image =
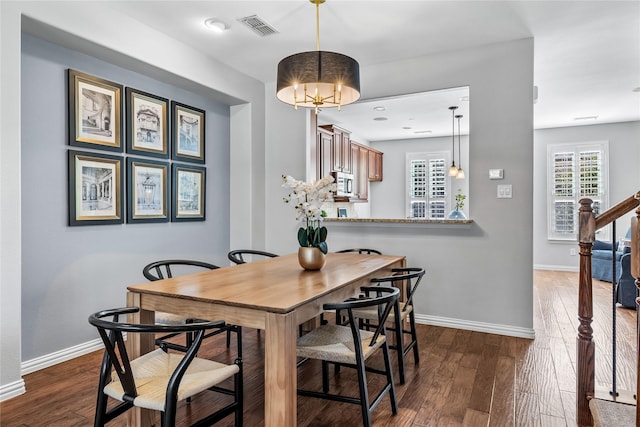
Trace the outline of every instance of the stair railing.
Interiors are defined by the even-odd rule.
[[[593,426],[593,420],[589,407],[589,400],[595,397],[595,344],[593,340],[593,330],[591,325],[593,318],[592,262],[592,247],[595,240],[595,232],[636,208],[636,216],[632,218],[631,229],[632,240],[631,244],[632,274],[636,279],[635,285],[640,291],[640,235],[638,224],[640,217],[640,191],[595,217],[592,207],[593,200],[586,198],[580,200],[578,223],[578,241],[580,252],[579,286],[578,301],[578,315],[579,321],[577,341],[576,394],[576,418],[578,426]],[[640,426],[640,412],[636,409],[636,425]],[[638,359],[640,363],[640,353]]]

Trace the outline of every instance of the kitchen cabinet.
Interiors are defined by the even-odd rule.
[[[323,125],[318,128],[331,132],[333,136],[330,156],[332,160],[330,172],[339,172],[352,173],[352,166],[350,142],[350,132],[335,125]]]
[[[317,141],[316,164],[317,178],[318,180],[330,174],[333,170],[333,158],[332,154],[333,146],[333,133],[328,130],[318,126],[317,131]]]
[[[383,180],[383,153],[379,151],[352,141],[350,132],[335,125],[322,125],[317,127],[317,146],[316,159],[317,180],[333,172],[345,172],[353,175],[353,196],[348,200],[354,202],[364,202],[368,201],[369,182],[377,182]]]
[[[358,196],[360,201],[368,201],[368,192],[369,186],[368,171],[368,167],[369,149],[363,146],[359,146],[358,174],[357,178],[357,182]]]
[[[364,202],[368,201],[368,190],[369,186],[368,173],[368,147],[361,145],[351,141],[350,146],[352,165],[352,173],[354,177],[353,186],[353,194],[349,201],[353,202]]]
[[[373,149],[369,149],[368,158],[368,180],[372,182],[378,182],[383,180],[383,153],[379,151]]]

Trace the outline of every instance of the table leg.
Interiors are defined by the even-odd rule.
[[[127,339],[127,351],[131,360],[136,358],[153,350],[155,345],[153,334],[128,334]],[[129,426],[136,426],[145,427],[154,425],[155,415],[153,411],[136,407],[132,407],[127,413],[127,421]],[[129,321],[132,323],[153,323],[155,318],[155,311],[140,310],[139,312],[129,315]],[[141,303],[140,299],[141,295],[137,293],[127,292],[127,306],[132,307],[140,307]]]
[[[265,321],[265,427],[296,427],[297,393],[296,356],[296,342],[298,325],[295,321],[295,312],[285,314],[267,313]]]

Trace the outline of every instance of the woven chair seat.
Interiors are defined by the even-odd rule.
[[[356,357],[354,349],[354,340],[350,327],[338,325],[327,324],[321,326],[302,336],[297,341],[297,357],[316,359],[340,363],[356,364]],[[365,360],[386,341],[384,335],[380,335],[372,347],[370,342],[375,332],[361,330],[360,333],[363,352],[363,356]]]
[[[186,319],[185,317],[169,313],[161,312],[155,312],[155,323],[161,325],[182,325],[186,323]]]
[[[132,361],[131,366],[137,389],[138,396],[134,400],[134,406],[161,411],[165,410],[165,399],[168,381],[178,365],[183,358],[184,354],[166,353],[159,348]],[[236,364],[228,365],[209,360],[196,357],[191,363],[180,383],[178,391],[178,401],[185,399],[220,383],[240,371]],[[124,390],[117,376],[114,372],[111,382],[105,386],[104,393],[113,398],[123,402]]]

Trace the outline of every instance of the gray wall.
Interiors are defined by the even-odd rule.
[[[88,314],[100,309],[125,305],[125,289],[127,285],[144,282],[141,270],[144,265],[157,259],[176,258],[197,259],[224,266],[229,246],[229,107],[205,97],[169,85],[128,70],[25,34],[22,40],[22,96],[22,289],[22,360],[28,360],[97,338],[95,331],[86,321]],[[67,226],[67,149],[84,150],[67,144],[66,68],[71,68],[141,90],[204,109],[206,113],[206,222],[183,223],[131,224],[71,227]]]
[[[466,168],[473,226],[468,229],[430,228],[344,227],[328,222],[330,250],[356,246],[375,246],[387,253],[407,255],[409,264],[424,266],[428,271],[428,277],[416,300],[417,311],[425,322],[453,325],[523,336],[533,336],[533,231],[533,39],[521,40],[479,47],[475,49],[443,53],[400,62],[361,67],[362,99],[368,99],[462,86],[470,86],[470,132],[472,136]],[[304,161],[306,152],[303,143],[308,131],[300,127],[305,113],[283,105],[273,97],[274,88],[267,85],[266,93],[268,136],[265,181],[267,228],[266,241],[272,251],[281,253],[297,251],[295,236],[296,225],[294,211],[282,202],[283,190],[280,186],[280,175],[285,172],[299,178],[305,176]],[[496,199],[496,182],[488,179],[489,168],[504,168],[507,178],[500,183],[513,185],[514,199]]]
[[[594,141],[609,141],[609,184],[610,194],[609,201],[612,206],[640,191],[640,122],[630,122],[536,130],[534,134],[534,261],[536,268],[577,271],[579,267],[579,256],[570,256],[570,249],[577,249],[577,243],[552,241],[547,240],[547,145],[561,143],[576,143]],[[617,229],[618,237],[623,236],[629,226],[631,212],[617,221]]]

